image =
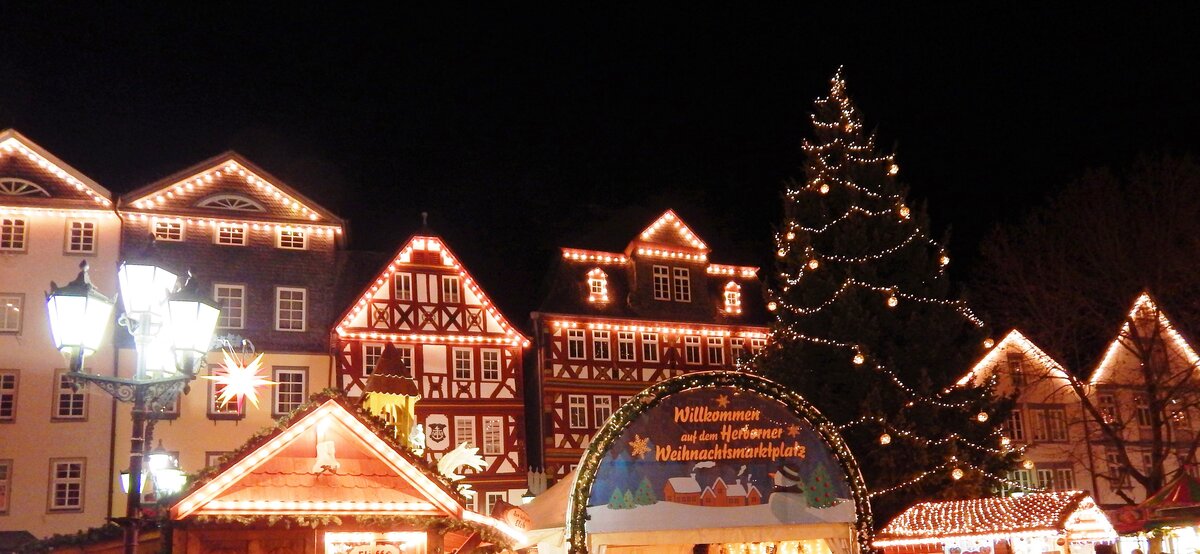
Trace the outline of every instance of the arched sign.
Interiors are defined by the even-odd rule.
[[[600,533],[677,532],[710,532],[715,529],[814,526],[854,529],[859,551],[869,551],[871,519],[866,490],[854,460],[834,426],[801,397],[766,379],[738,372],[701,372],[674,378],[651,387],[620,408],[600,430],[581,461],[569,505],[566,533],[574,553],[587,551],[589,535]],[[842,551],[852,549],[848,532],[837,538]]]

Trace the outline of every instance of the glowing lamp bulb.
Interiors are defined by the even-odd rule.
[[[950,260],[949,256],[945,255],[942,255],[939,260],[941,265],[944,266],[949,264]]]
[[[988,338],[983,341],[983,345],[985,349],[989,349],[993,347],[995,344],[994,340],[992,338]]]
[[[952,479],[956,480],[960,480],[964,475],[964,471],[960,468],[954,468],[951,473]]]
[[[827,194],[830,190],[830,188],[828,184],[822,183],[819,188],[819,192],[822,194]]]
[[[888,174],[893,176],[898,174],[898,173],[900,169],[898,165],[896,164],[891,164],[888,169]]]
[[[855,353],[851,361],[856,365],[862,365],[865,361],[865,356],[861,353]]]
[[[911,215],[911,211],[909,207],[902,205],[898,211],[900,216],[904,219],[908,219]]]
[[[767,303],[767,309],[772,312],[776,311],[776,310],[778,306],[776,302],[775,301],[771,301]]]
[[[986,412],[980,411],[976,416],[976,420],[982,423],[987,421],[989,418],[988,414]]]
[[[893,295],[894,296],[889,296],[886,301],[888,307],[896,307],[898,304],[898,299],[897,297]]]
[[[1027,459],[1022,462],[1022,467],[1025,469],[1033,469],[1035,463],[1031,460]]]
[[[789,231],[786,235],[787,240],[792,241],[790,240],[795,240],[796,236],[797,235],[793,232]]]
[[[809,268],[810,269],[814,270],[818,268],[819,266],[819,262],[818,260],[814,258],[815,259],[810,259],[807,264]]]
[[[879,443],[886,446],[890,444],[892,439],[890,435],[884,432],[879,438]]]
[[[781,248],[777,250],[777,256],[782,258],[782,257],[786,256],[786,250],[782,248]]]

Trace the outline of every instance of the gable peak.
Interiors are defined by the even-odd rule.
[[[635,237],[628,246],[626,252],[663,257],[685,259],[691,261],[706,261],[709,248],[673,210],[668,209]]]
[[[113,205],[110,191],[101,186],[14,129],[0,130],[0,159],[9,156],[18,156],[23,157],[43,171],[60,180],[64,185],[84,195],[100,207],[109,208]],[[42,190],[47,197],[55,196],[49,192]],[[20,186],[14,183],[14,187]],[[36,188],[42,188],[35,184]]]

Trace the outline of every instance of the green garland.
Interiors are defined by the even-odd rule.
[[[638,402],[628,402],[618,409],[597,433],[581,459],[571,494],[568,498],[566,528],[565,532],[571,554],[587,554],[586,535],[587,505],[600,463],[610,448],[633,421],[666,398],[677,393],[702,388],[735,387],[779,401],[797,416],[809,422],[832,453],[848,480],[856,510],[856,539],[861,553],[865,554],[873,551],[871,544],[873,525],[867,490],[856,461],[837,430],[836,426],[797,393],[763,377],[739,372],[721,371],[707,371],[688,374],[663,381],[644,390],[635,397]]]
[[[123,528],[113,523],[108,523],[102,526],[85,529],[74,533],[55,534],[49,537],[24,544],[13,551],[19,554],[38,554],[50,552],[61,547],[80,546],[122,538],[124,532]]]
[[[266,427],[252,435],[242,446],[232,452],[221,457],[214,465],[204,468],[189,476],[186,490],[177,497],[181,500],[204,484],[228,469],[246,455],[262,446],[279,433],[287,429],[291,424],[330,400],[335,401],[356,417],[369,428],[382,440],[400,452],[409,453],[406,459],[436,482],[441,483],[451,496],[461,503],[465,503],[465,499],[455,486],[438,471],[436,465],[411,451],[409,447],[396,440],[392,433],[387,431],[387,422],[362,408],[360,403],[349,398],[339,389],[327,388],[310,396],[306,403],[276,420],[273,426]]]

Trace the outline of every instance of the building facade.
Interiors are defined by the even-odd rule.
[[[116,270],[121,246],[120,226],[109,191],[14,130],[0,131],[0,530],[24,530],[39,536],[103,524],[108,512],[108,491],[114,474],[110,458],[113,417],[111,398],[98,390],[75,390],[65,378],[66,362],[54,347],[44,297],[51,279],[62,285],[76,277],[81,262],[88,262],[94,285],[109,294],[116,290]],[[104,340],[104,346],[87,359],[86,371],[113,376],[116,360],[112,340]]]
[[[710,263],[708,246],[670,209],[631,240],[621,253],[564,247],[550,278],[550,290],[538,311],[532,314],[537,354],[537,387],[540,392],[535,428],[542,445],[537,454],[548,475],[561,476],[573,468],[593,436],[617,407],[646,387],[667,378],[694,371],[734,368],[740,360],[767,344],[766,314],[757,268]]]
[[[526,489],[523,353],[530,341],[507,321],[442,239],[427,232],[411,237],[345,311],[331,334],[336,358],[337,384],[353,397],[360,396],[387,343],[395,345],[419,386],[421,399],[416,408],[417,422],[424,426],[427,456],[433,461],[462,443],[477,447],[487,466],[480,472],[468,474],[466,481],[476,493],[467,502],[486,515],[499,500],[517,505]]]

